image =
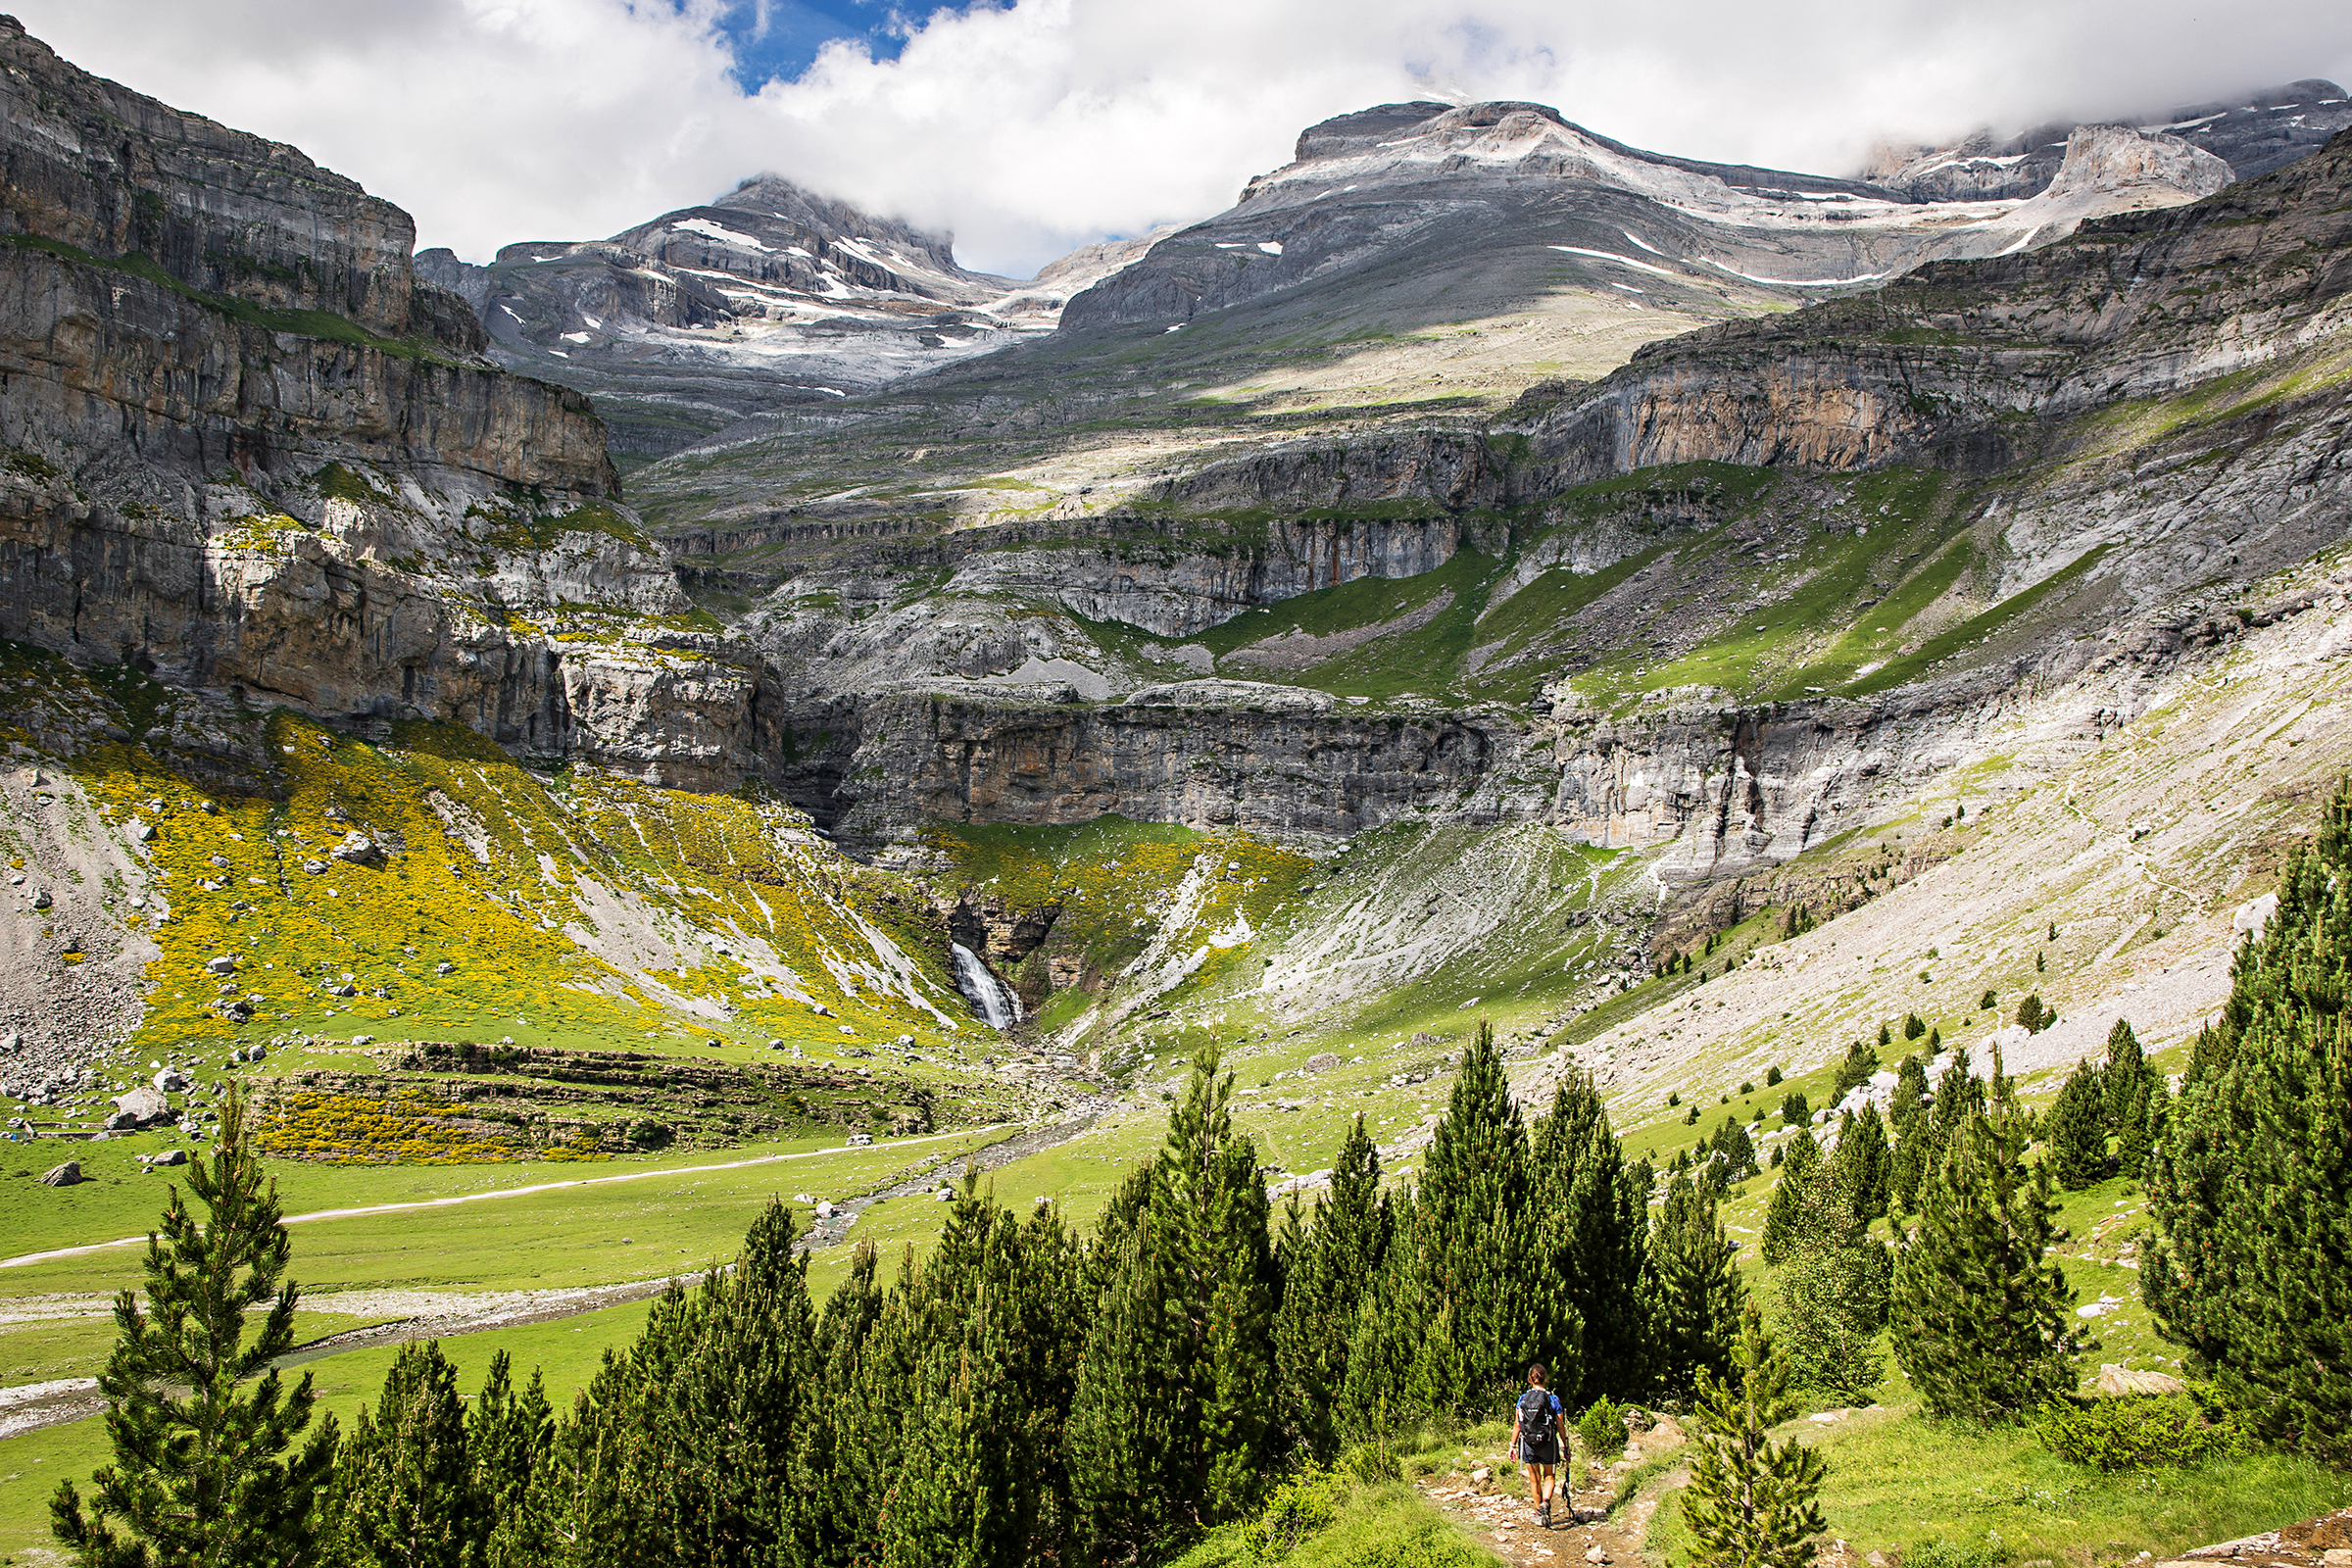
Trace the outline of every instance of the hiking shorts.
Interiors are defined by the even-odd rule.
[[[1523,1438],[1520,1445],[1522,1464],[1555,1466],[1560,1462],[1561,1452],[1558,1435],[1556,1431],[1541,1439]]]

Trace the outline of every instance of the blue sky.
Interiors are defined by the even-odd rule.
[[[880,0],[741,0],[720,16],[716,27],[732,47],[735,78],[746,92],[756,92],[771,79],[795,79],[811,64],[821,46],[837,38],[858,42],[874,60],[896,60],[906,38],[941,12],[966,9],[943,3],[885,4]]]

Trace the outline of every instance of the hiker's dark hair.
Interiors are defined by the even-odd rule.
[[[1532,1384],[1539,1387],[1545,1385],[1547,1380],[1547,1373],[1544,1363],[1538,1362],[1530,1366],[1528,1375]]]

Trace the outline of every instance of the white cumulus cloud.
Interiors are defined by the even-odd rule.
[[[764,169],[873,210],[955,232],[965,264],[1020,275],[1077,244],[1222,210],[1250,175],[1286,162],[1298,129],[1328,116],[1398,98],[1532,98],[1620,141],[1689,156],[1834,172],[1850,171],[1880,138],[1938,139],[1976,128],[2147,112],[2304,76],[2352,76],[2352,14],[2336,0],[2299,0],[2232,11],[2188,0],[1798,0],[1763,7],[1746,0],[1500,0],[1446,5],[1427,0],[1025,0],[941,12],[908,30],[898,58],[879,61],[852,42],[830,44],[801,75],[748,95],[738,86],[718,0],[16,0],[26,26],[77,64],[186,108],[295,145],[416,215],[422,244],[448,244],[474,260],[514,239],[593,237],[713,196]]]

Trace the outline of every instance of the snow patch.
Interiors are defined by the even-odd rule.
[[[749,235],[732,230],[717,222],[707,219],[697,218],[677,221],[671,225],[675,229],[763,252],[772,252],[773,248]]]
[[[1679,278],[1679,274],[1667,269],[1609,253],[1587,248],[1561,245],[1552,245],[1547,248],[1564,253],[1610,261],[1670,278]]]

